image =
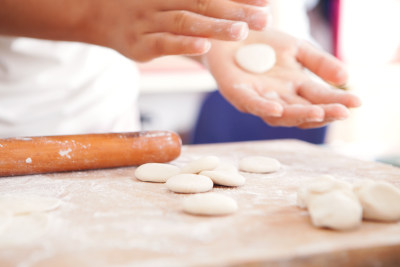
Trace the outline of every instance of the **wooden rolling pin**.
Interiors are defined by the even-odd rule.
[[[83,170],[108,168],[139,165],[150,162],[167,162],[172,160],[179,156],[181,148],[181,139],[177,134],[165,131],[149,131],[147,132],[117,133],[57,136],[13,138],[0,139],[0,176],[8,176],[32,174]]]

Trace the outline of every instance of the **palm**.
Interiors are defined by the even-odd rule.
[[[339,90],[333,89],[325,84],[315,81],[306,69],[308,68],[323,79],[337,85],[346,83],[347,76],[341,64],[333,57],[314,48],[307,43],[285,34],[271,30],[265,32],[253,32],[244,43],[231,43],[218,41],[214,43],[212,48],[207,57],[208,66],[219,86],[221,93],[239,110],[259,116],[269,124],[279,126],[297,126],[305,128],[321,126],[331,121],[347,117],[348,113],[347,107],[354,107],[359,105],[359,101],[356,97]],[[241,69],[234,61],[234,55],[237,49],[245,43],[264,43],[273,47],[277,55],[277,61],[274,67],[265,74],[251,74]]]

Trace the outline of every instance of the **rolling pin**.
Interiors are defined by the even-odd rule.
[[[133,166],[151,162],[168,162],[178,157],[181,150],[181,141],[180,136],[172,132],[164,131],[148,131],[146,132],[73,135],[57,136],[31,137],[0,139],[0,176],[10,176],[56,172],[75,171],[129,166]]]

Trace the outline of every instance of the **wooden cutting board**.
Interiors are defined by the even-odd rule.
[[[317,229],[312,226],[307,212],[296,207],[296,190],[302,184],[321,174],[331,174],[338,178],[352,183],[364,179],[385,180],[400,187],[400,169],[388,165],[357,160],[336,154],[324,148],[292,140],[203,145],[183,147],[182,154],[173,164],[180,166],[189,161],[205,155],[217,155],[225,162],[236,163],[244,156],[264,155],[276,158],[284,165],[278,173],[264,175],[243,173],[247,180],[244,186],[237,188],[215,187],[213,191],[222,193],[237,199],[239,211],[231,216],[213,217],[203,217],[187,215],[181,211],[181,203],[188,195],[169,192],[164,184],[144,183],[134,179],[134,167],[94,171],[0,178],[0,194],[35,195],[59,198],[63,203],[55,210],[47,212],[48,222],[41,234],[18,243],[4,242],[0,249],[0,266],[209,266],[383,266],[400,266],[400,223],[365,222],[356,231],[340,232],[324,229]]]

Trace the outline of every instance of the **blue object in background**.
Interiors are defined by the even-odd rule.
[[[259,118],[255,116],[237,111],[231,104],[226,101],[217,90],[207,95],[202,105],[192,136],[191,144],[198,144],[224,142],[231,142],[257,140],[284,139],[297,139],[309,142],[315,144],[320,144],[324,143],[326,132],[326,127],[311,129],[301,129],[294,127],[272,127],[268,125]]]

